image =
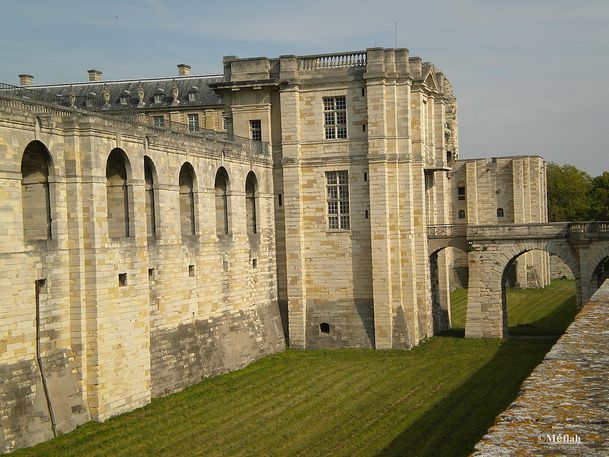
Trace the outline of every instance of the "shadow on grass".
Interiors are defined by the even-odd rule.
[[[495,417],[509,405],[515,398],[523,381],[541,361],[556,340],[506,340],[500,344],[494,357],[464,383],[437,403],[395,439],[378,455],[383,457],[394,456],[465,456],[471,453],[475,445],[494,422]]]
[[[508,335],[560,335],[564,333],[567,328],[573,321],[577,312],[576,301],[574,296],[566,299],[551,313],[535,321],[525,324],[521,324],[508,327]]]

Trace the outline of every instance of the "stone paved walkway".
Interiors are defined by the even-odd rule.
[[[609,456],[609,281],[606,281],[582,309],[566,332],[546,356],[544,360],[525,381],[517,399],[496,419],[496,423],[476,446],[474,456]]]

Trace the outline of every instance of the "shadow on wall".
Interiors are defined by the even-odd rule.
[[[445,397],[426,413],[404,430],[378,455],[383,457],[424,456],[461,456],[468,455],[473,451],[476,444],[494,422],[496,416],[508,406],[515,398],[523,381],[542,360],[555,341],[551,340],[531,341],[508,340],[501,343],[494,357],[458,388]]]

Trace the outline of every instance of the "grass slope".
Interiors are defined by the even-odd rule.
[[[334,351],[289,351],[264,358],[244,369],[204,381],[182,392],[156,400],[146,407],[101,423],[90,423],[69,434],[31,448],[14,452],[15,456],[214,456],[460,456],[468,454],[496,417],[514,398],[522,381],[541,360],[552,344],[553,340],[469,340],[447,337],[435,337],[411,351],[338,350]],[[554,315],[556,307],[543,306],[544,311],[535,312],[517,323],[546,322],[552,328],[559,320],[547,317]],[[458,291],[454,296],[455,322],[459,322],[459,301],[465,293]],[[540,302],[560,302],[559,298],[550,300],[543,294]]]

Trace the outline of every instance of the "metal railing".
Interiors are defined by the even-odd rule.
[[[366,51],[355,51],[353,52],[317,55],[301,56],[298,57],[299,65],[299,70],[310,70],[331,68],[366,67]]]
[[[44,111],[44,107],[49,108],[57,108],[63,114],[68,114],[72,112],[78,112],[100,117],[114,119],[163,131],[173,132],[201,137],[211,141],[226,143],[256,154],[270,155],[270,150],[268,143],[254,140],[223,132],[200,128],[194,130],[187,124],[169,120],[162,126],[154,124],[154,119],[132,106],[112,105],[96,100],[85,99],[83,104],[82,97],[62,94],[54,95],[44,91],[0,83],[0,98],[9,101],[20,101],[36,112]]]

